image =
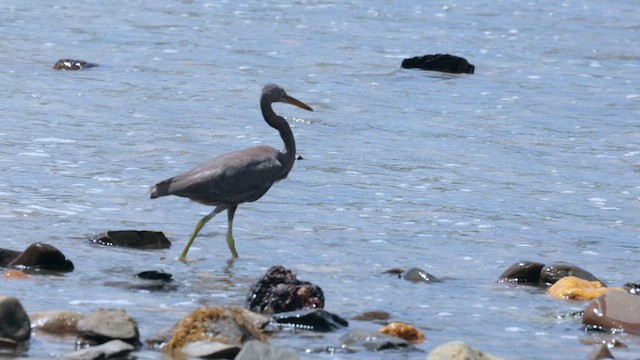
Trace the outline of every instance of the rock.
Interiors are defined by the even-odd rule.
[[[112,340],[103,344],[87,348],[63,355],[63,359],[68,360],[91,360],[95,359],[98,360],[116,358],[126,358],[125,355],[134,349],[134,346],[126,342],[119,340]]]
[[[359,329],[355,329],[340,337],[343,348],[354,348],[352,347],[363,348],[369,351],[379,351],[383,350],[405,348],[409,346],[409,343],[403,339],[374,331]]]
[[[30,339],[31,330],[29,318],[27,314],[18,299],[14,297],[0,296],[0,338],[4,338],[18,342],[16,343],[24,342]]]
[[[401,268],[392,268],[382,272],[385,273],[393,275],[397,275],[398,277],[402,276],[400,275],[405,272],[405,270]]]
[[[217,342],[203,341],[202,340],[189,343],[181,348],[181,352],[189,358],[221,359],[234,359],[241,349],[239,346],[226,344]]]
[[[640,335],[640,297],[628,293],[623,291],[613,291],[604,294],[591,302],[589,304],[584,312],[583,319],[583,324],[589,326],[594,326],[609,330],[621,330],[630,334]]]
[[[171,339],[175,330],[176,326],[171,326],[173,327],[168,327],[160,330],[154,334],[145,338],[144,343],[150,348],[156,350],[162,350],[165,346]]]
[[[82,60],[64,59],[60,59],[54,64],[53,69],[56,70],[78,70],[90,68],[98,66],[97,64],[88,63]]]
[[[11,267],[17,267],[23,269],[28,269],[34,271],[47,270],[63,272],[70,272],[74,270],[74,266],[72,262],[66,258],[66,256],[56,248],[51,245],[43,243],[33,243],[16,258],[7,265]]]
[[[246,343],[242,348],[242,349],[235,358],[235,360],[253,360],[257,359],[264,360],[297,360],[299,359],[298,355],[264,343],[256,340],[253,340]]]
[[[568,276],[560,279],[548,289],[548,293],[553,297],[559,299],[582,300],[591,300],[605,293],[613,291],[625,291],[620,288],[606,288],[598,281],[589,281],[573,276]]]
[[[376,310],[372,311],[367,311],[353,317],[352,316],[352,320],[367,321],[373,321],[377,320],[382,321],[388,320],[390,318],[390,314],[384,311],[379,310]]]
[[[122,230],[120,231],[111,231],[92,237],[90,241],[97,244],[109,246],[116,246],[150,250],[148,249],[165,249],[170,248],[171,244],[162,232],[152,231]]]
[[[522,284],[538,285],[540,282],[541,271],[545,265],[541,263],[526,261],[522,261],[512,265],[499,276],[499,282],[504,282]]]
[[[424,333],[413,326],[405,323],[399,322],[393,322],[378,330],[378,332],[401,338],[411,343],[419,343],[423,342],[425,338]]]
[[[6,279],[28,279],[31,277],[22,271],[15,269],[10,269],[12,270],[8,270],[3,273],[3,278]]]
[[[179,322],[174,331],[171,339],[164,348],[165,352],[172,353],[182,348],[185,344],[199,340],[218,342],[233,345],[240,345],[250,340],[254,340],[266,341],[267,337],[262,330],[269,320],[265,317],[259,314],[253,313],[246,309],[239,307],[204,307],[196,309],[186,316]]]
[[[30,316],[30,320],[33,331],[38,332],[43,332],[51,335],[62,336],[77,335],[77,323],[85,316],[79,313],[68,311],[47,311],[43,312],[35,313]]]
[[[246,307],[255,312],[269,314],[307,309],[320,309],[324,307],[324,296],[321,288],[309,282],[303,281],[299,281],[293,273],[281,266],[273,266],[252,286],[246,301]]]
[[[470,64],[467,60],[461,57],[445,54],[436,54],[434,55],[426,55],[419,57],[408,58],[403,60],[401,66],[403,68],[409,69],[416,68],[424,70],[430,70],[451,73],[461,73],[474,74],[475,66]]]
[[[623,288],[631,294],[634,295],[640,295],[640,283],[625,283],[623,286]]]
[[[322,309],[317,309],[315,310],[305,310],[283,313],[279,313],[272,315],[270,324],[279,328],[289,328],[309,330],[311,331],[326,332],[331,331],[348,326],[348,321],[334,314],[328,312]]]
[[[614,359],[606,344],[597,344],[588,355],[587,360],[591,360]]]
[[[441,282],[441,280],[421,269],[417,268],[413,268],[405,273],[404,278],[406,280],[414,282],[427,282],[425,283]]]
[[[124,341],[135,346],[139,346],[139,334],[136,322],[123,310],[119,309],[102,309],[90,314],[79,320],[77,326],[78,336],[85,342],[89,344],[101,344],[116,339]]]
[[[2,248],[0,248],[0,267],[5,267],[9,266],[10,263],[20,256],[21,252]]]
[[[544,266],[541,271],[540,280],[542,284],[551,285],[560,279],[567,276],[572,276],[580,278],[585,280],[592,281],[599,281],[605,288],[606,285],[589,272],[577,266],[560,262],[559,262]]]
[[[0,336],[0,349],[13,349],[18,348],[19,344],[17,341],[11,339],[5,338],[1,338]]]
[[[501,358],[490,354],[484,353],[470,347],[469,345],[462,341],[453,341],[438,346],[429,353],[426,360],[504,360]]]

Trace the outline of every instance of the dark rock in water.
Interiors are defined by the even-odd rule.
[[[252,340],[245,344],[234,360],[253,360],[257,359],[264,360],[298,360],[299,356],[293,353],[284,350],[256,340]]]
[[[19,256],[9,263],[10,267],[26,268],[26,269],[38,271],[39,270],[48,270],[64,272],[69,272],[74,270],[74,266],[72,262],[66,258],[66,256],[56,248],[51,245],[43,243],[33,243],[23,252]]]
[[[0,338],[5,338],[19,343],[29,340],[31,333],[31,326],[29,318],[27,314],[18,299],[14,297],[0,296]]]
[[[2,248],[0,248],[0,267],[6,267],[20,255],[21,253],[20,251],[16,251]]]
[[[404,278],[405,280],[415,282],[427,282],[425,283],[442,282],[438,278],[421,269],[417,268],[413,268],[405,273]]]
[[[605,288],[606,285],[589,272],[577,266],[560,262],[557,262],[543,267],[540,274],[540,280],[542,284],[549,285],[553,284],[563,277],[572,276],[580,278],[584,280],[593,281],[599,281]]]
[[[150,271],[144,271],[137,274],[136,273],[136,277],[141,279],[148,280],[159,280],[163,281],[168,282],[172,281],[172,275],[168,273],[152,270]]]
[[[119,340],[111,340],[101,345],[87,348],[63,355],[63,360],[82,360],[97,359],[95,360],[104,359],[126,359],[128,353],[134,350],[134,346],[126,342]]]
[[[202,340],[200,341],[190,342],[181,348],[181,353],[185,355],[190,359],[200,358],[207,359],[235,359],[241,348],[237,345],[231,345],[218,342],[206,341]],[[255,359],[261,358],[262,357],[257,357]]]
[[[266,341],[267,337],[262,329],[265,327],[269,320],[265,317],[240,307],[204,307],[196,309],[186,316],[179,322],[174,331],[171,339],[164,348],[165,352],[172,354],[180,349],[187,344],[196,341],[211,341],[234,345],[240,345],[251,340],[257,340]]]
[[[170,248],[171,244],[162,232],[152,231],[120,230],[122,231],[111,231],[95,236],[89,240],[97,244],[109,246],[117,246],[141,249],[165,249]]]
[[[138,328],[136,323],[124,310],[118,309],[102,309],[86,316],[82,319],[78,321],[77,328],[79,338],[84,342],[88,344],[101,344],[113,340],[119,339],[135,346],[140,345]]]
[[[590,360],[615,359],[611,353],[608,348],[609,347],[605,344],[597,344],[588,355],[587,359]]]
[[[374,310],[376,311],[367,311],[353,317],[352,316],[352,320],[369,321],[373,321],[377,320],[384,321],[389,319],[390,318],[390,314],[384,311],[378,310]]]
[[[447,54],[437,54],[433,55],[427,55],[419,57],[407,58],[402,61],[401,67],[407,69],[416,68],[424,70],[430,70],[451,73],[462,73],[473,74],[475,69],[474,65],[472,65],[464,58]]]
[[[306,309],[320,309],[324,307],[324,296],[321,288],[309,282],[303,281],[299,281],[293,273],[281,266],[273,266],[252,286],[246,301],[246,307],[255,312],[268,314]]]
[[[623,288],[633,295],[640,295],[640,283],[625,283],[623,286]]]
[[[62,337],[64,336],[77,335],[77,323],[85,316],[79,313],[68,311],[47,311],[43,312],[35,313],[30,316],[33,331],[38,332],[43,332],[48,334]]]
[[[640,297],[621,291],[612,291],[602,295],[594,300],[589,304],[584,312],[583,319],[583,324],[587,326],[593,326],[608,330],[621,330],[630,334],[640,335]]]
[[[78,70],[90,68],[98,66],[97,64],[88,63],[82,60],[64,59],[60,59],[54,64],[53,69],[56,70]]]
[[[512,265],[501,274],[498,281],[511,283],[535,285],[539,285],[540,281],[541,271],[545,265],[541,263],[526,261],[522,261]]]
[[[306,310],[282,313],[279,313],[272,315],[270,324],[280,328],[289,328],[323,332],[331,331],[348,326],[348,321],[334,314],[328,312],[322,309],[316,309],[314,310]]]
[[[410,345],[406,340],[396,337],[375,331],[359,329],[355,329],[340,337],[342,346],[346,348],[363,348],[369,351],[380,351],[390,349],[406,348]]]

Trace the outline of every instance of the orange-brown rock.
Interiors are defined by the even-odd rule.
[[[23,272],[19,270],[8,270],[4,272],[3,277],[3,278],[8,279],[28,279],[29,277],[28,275]]]
[[[594,299],[603,294],[612,291],[624,291],[623,289],[617,288],[605,288],[600,281],[590,281],[572,276],[568,276],[562,278],[550,287],[548,291],[551,296],[558,299],[583,300],[589,300]]]
[[[423,332],[419,330],[413,326],[405,323],[399,322],[393,322],[378,330],[381,333],[401,338],[410,342],[414,343],[418,343],[423,342],[425,337]]]

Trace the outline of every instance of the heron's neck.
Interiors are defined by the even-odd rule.
[[[279,131],[281,137],[284,143],[284,149],[282,152],[285,158],[284,165],[286,175],[292,167],[296,156],[296,145],[292,131],[286,120],[282,117],[277,115],[273,110],[270,102],[265,101],[261,101],[261,108],[264,119],[269,125]]]

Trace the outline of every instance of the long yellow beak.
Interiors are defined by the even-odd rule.
[[[301,108],[310,111],[314,111],[311,107],[300,101],[288,95],[286,95],[285,99],[287,103]]]

